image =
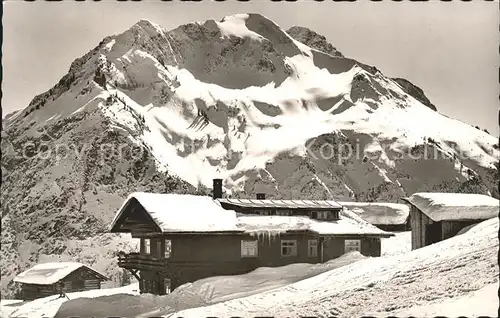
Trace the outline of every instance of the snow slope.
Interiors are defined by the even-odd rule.
[[[403,232],[393,233],[396,234],[392,237],[387,238],[383,238],[381,242],[381,256],[391,256],[403,254],[411,251],[411,231],[405,231]]]
[[[430,302],[429,304],[413,307],[395,312],[394,315],[400,317],[407,317],[411,316],[422,317],[433,317],[437,316],[456,317],[462,316],[469,317],[497,317],[499,308],[499,299],[498,295],[499,287],[498,283],[499,282],[487,285],[478,290],[471,292],[459,297]]]
[[[323,199],[395,202],[401,197],[424,191],[480,193],[498,196],[498,141],[493,137],[468,125],[435,112],[410,95],[397,83],[375,68],[336,53],[325,42],[313,48],[296,40],[272,21],[258,14],[239,14],[222,19],[187,24],[168,31],[147,20],[142,20],[121,34],[107,37],[93,49],[72,63],[66,75],[48,91],[35,97],[25,109],[5,119],[2,137],[2,204],[1,285],[4,292],[9,291],[9,282],[16,275],[46,256],[59,256],[80,262],[89,257],[84,250],[66,249],[67,240],[83,241],[103,250],[102,266],[115,282],[121,274],[111,266],[120,243],[99,240],[122,202],[131,192],[207,193],[213,178],[223,178],[226,195],[251,198],[255,192],[265,192],[270,199]],[[316,44],[316,34],[300,31],[301,41]]]
[[[207,304],[211,304],[249,296],[291,284],[343,266],[345,266],[365,258],[364,256],[357,252],[352,252],[343,255],[336,259],[331,260],[323,264],[294,264],[280,267],[270,268],[259,268],[247,274],[220,277],[220,276],[205,278],[192,283],[185,284],[174,290],[173,294],[195,294],[203,299]]]
[[[54,317],[62,304],[68,300],[80,298],[92,298],[118,294],[123,294],[138,295],[138,284],[133,284],[119,288],[94,290],[81,292],[68,293],[66,298],[59,298],[59,295],[56,295],[38,299],[28,302],[16,307],[15,309],[9,308],[8,304],[6,304],[2,307],[2,311],[5,311],[8,315],[4,316],[10,318],[19,317],[42,318]]]
[[[158,316],[178,310],[206,305],[243,297],[278,288],[325,272],[338,267],[345,266],[365,258],[357,252],[352,252],[323,264],[294,264],[286,266],[271,268],[259,268],[249,273],[242,275],[218,276],[203,279],[182,285],[170,294],[163,296],[158,296],[147,294],[143,294],[139,296],[130,296],[126,295],[116,296],[111,299],[107,297],[102,297],[91,299],[78,299],[64,303],[55,317],[65,317],[72,315],[83,317],[93,316],[106,317],[112,316],[145,317]]]
[[[106,39],[88,61],[82,79],[99,77],[98,84],[91,87],[92,96],[86,104],[73,103],[78,111],[83,107],[98,108],[118,126],[137,133],[133,138],[140,143],[145,143],[157,160],[158,169],[166,169],[195,186],[202,184],[209,187],[213,177],[219,175],[225,179],[228,193],[250,187],[248,178],[253,174],[254,184],[270,174],[275,195],[292,195],[270,166],[282,153],[298,154],[298,161],[312,161],[317,169],[327,163],[308,151],[307,142],[326,134],[361,140],[354,146],[362,148],[344,159],[352,164],[366,157],[380,182],[389,184],[393,191],[414,191],[411,180],[402,180],[390,170],[400,170],[396,154],[408,155],[412,147],[429,145],[440,156],[439,165],[446,165],[450,175],[438,181],[455,181],[457,177],[463,182],[475,176],[487,177],[477,168],[494,169],[499,152],[492,146],[497,142],[494,137],[462,123],[436,113],[405,92],[397,83],[362,63],[344,57],[332,56],[308,47],[292,38],[269,19],[256,14],[240,14],[224,18],[221,22],[210,20],[203,23],[189,24],[168,32],[146,20],[142,20],[125,33]],[[27,118],[50,123],[61,117],[59,108],[45,105],[43,113],[36,111]],[[342,196],[349,197],[364,191],[353,188],[354,171],[344,171]],[[312,173],[314,187],[327,191],[328,186],[319,175]],[[192,56],[184,52],[188,47],[193,51]],[[208,56],[202,61],[200,56],[204,53]],[[109,103],[99,102],[110,97]]]
[[[166,317],[188,317],[237,315],[286,317],[293,316],[328,316],[349,317],[367,315],[386,316],[408,308],[427,305],[433,301],[443,301],[464,296],[471,292],[493,284],[498,285],[497,253],[498,249],[498,219],[495,218],[484,222],[461,235],[427,247],[396,256],[366,259],[275,290],[214,305],[181,311]],[[495,317],[496,310],[487,314]]]

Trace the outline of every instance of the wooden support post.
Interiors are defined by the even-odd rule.
[[[138,270],[136,269],[129,269],[129,270],[134,277],[140,282],[140,278],[139,275],[137,275]]]

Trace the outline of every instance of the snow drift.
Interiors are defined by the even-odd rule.
[[[396,311],[401,312],[411,307],[411,312],[419,316],[416,306],[424,306],[432,302],[436,303],[468,296],[472,292],[493,284],[498,285],[498,270],[497,261],[499,220],[495,218],[481,223],[462,235],[407,253],[395,256],[366,259],[281,288],[255,295],[213,305],[181,311],[165,317],[225,316],[235,314],[242,316],[272,316],[276,317],[307,316],[313,315],[323,317],[331,316],[346,317],[373,315],[378,316],[387,316]],[[483,301],[488,302],[488,308],[498,308],[498,297],[494,294]],[[435,307],[440,315],[446,315],[449,311],[441,310]],[[496,316],[496,310],[487,315]]]
[[[100,317],[118,316],[131,317],[146,317],[157,316],[183,309],[207,305],[251,295],[270,290],[311,277],[335,268],[348,265],[365,258],[365,257],[357,252],[352,252],[323,264],[294,264],[286,266],[271,268],[259,268],[249,273],[243,275],[219,276],[207,278],[182,285],[170,294],[163,296],[158,296],[147,294],[143,294],[139,296],[125,295],[117,295],[112,298],[107,296],[89,299],[80,298],[65,302],[60,308],[55,318],[64,317],[71,315],[85,317],[89,316]]]

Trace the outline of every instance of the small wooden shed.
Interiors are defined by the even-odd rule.
[[[52,295],[59,294],[61,290],[66,293],[97,289],[101,289],[101,282],[109,279],[107,277],[86,265],[75,262],[53,262],[38,264],[14,277],[14,282],[21,284],[22,300],[31,300],[46,297]]]
[[[410,220],[412,232],[412,249],[417,249],[449,238],[454,236],[461,230],[466,227],[498,216],[499,210],[499,200],[486,195],[476,194],[452,193],[415,193],[411,197],[402,199],[410,204]]]
[[[385,231],[398,232],[410,230],[409,211],[410,210],[408,205],[399,203],[373,202],[339,202],[343,207],[355,213],[364,220],[369,223]]]

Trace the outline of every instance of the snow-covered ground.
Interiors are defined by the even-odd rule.
[[[327,199],[396,202],[401,197],[423,191],[455,191],[492,192],[498,182],[498,140],[487,133],[433,111],[408,94],[393,80],[359,62],[346,58],[329,56],[292,40],[283,29],[262,15],[244,14],[225,18],[223,22],[210,21],[186,25],[167,32],[145,19],[120,35],[108,37],[98,47],[74,62],[66,77],[44,95],[36,98],[30,106],[5,122],[5,136],[2,140],[2,177],[2,235],[0,288],[5,293],[12,278],[44,258],[63,256],[69,260],[85,263],[111,277],[119,277],[114,254],[123,248],[113,241],[103,242],[101,234],[126,196],[134,191],[196,192],[185,184],[210,186],[214,177],[223,178],[226,195],[251,196],[263,188],[270,199]],[[29,140],[38,146],[32,159],[19,161],[19,151]],[[183,180],[165,188],[166,172]],[[465,182],[477,173],[480,177],[478,182]],[[49,229],[65,236],[47,236]],[[56,219],[64,223],[63,228],[56,227]],[[47,161],[46,144],[52,160]],[[431,159],[435,150],[439,159]],[[72,248],[66,248],[70,237]]]
[[[0,299],[0,316],[1,318],[8,317],[14,311],[21,306],[24,302],[21,300],[6,299],[2,299],[1,301]]]
[[[212,277],[199,280],[193,283],[189,283],[179,287],[172,293],[185,294],[195,294],[203,299],[207,304],[212,303],[216,303],[233,299],[240,298],[270,290],[303,280],[334,269],[356,262],[366,258],[358,252],[351,252],[322,264],[293,264],[280,267],[268,268],[270,267],[259,268],[247,274],[241,275]]]
[[[68,294],[71,301],[53,296],[31,302],[17,307],[13,304],[9,306],[2,300],[2,318],[7,310],[18,309],[12,317],[64,317],[68,315],[136,316],[147,315],[166,315],[172,317],[226,316],[232,314],[255,316],[264,315],[277,317],[306,315],[347,317],[364,315],[383,316],[391,315],[404,316],[432,316],[441,315],[450,316],[465,315],[470,317],[482,315],[497,316],[498,269],[497,262],[498,238],[498,219],[491,219],[473,227],[461,235],[421,249],[410,251],[410,232],[401,232],[382,241],[382,258],[367,258],[357,253],[350,253],[324,264],[297,264],[276,268],[260,268],[248,274],[207,278],[181,286],[171,294],[165,296],[137,295],[136,285],[115,289]]]
[[[391,256],[403,254],[411,251],[411,231],[406,231],[404,232],[396,232],[394,237],[386,238],[381,239],[381,256]]]
[[[48,145],[69,145],[81,150],[90,144],[96,147],[87,152],[102,154],[95,157],[72,154],[57,165],[57,160],[19,161],[14,151],[7,162],[9,177],[3,178],[2,201],[7,203],[2,210],[2,287],[6,287],[11,278],[44,257],[58,257],[63,249],[69,259],[87,263],[87,258],[100,263],[89,265],[110,275],[116,268],[115,251],[122,239],[103,244],[102,235],[95,235],[95,229],[111,221],[112,214],[129,190],[154,182],[154,178],[148,179],[153,170],[164,171],[194,185],[209,186],[215,176],[223,178],[227,193],[254,193],[258,187],[266,187],[272,195],[282,198],[328,198],[392,201],[418,191],[458,191],[464,182],[477,174],[483,178],[476,191],[492,190],[497,185],[498,140],[485,132],[435,112],[404,92],[399,85],[379,72],[369,72],[362,64],[347,58],[330,57],[291,40],[286,32],[264,17],[256,15],[239,15],[225,18],[225,22],[208,21],[200,24],[183,26],[168,32],[144,20],[120,35],[108,38],[97,48],[76,63],[61,84],[33,102],[31,106],[10,119],[5,126],[12,134],[2,151],[20,149],[30,137],[41,143],[46,136],[39,131],[54,132],[57,137]],[[394,255],[395,249],[383,253],[393,257],[361,261],[366,268],[360,269],[358,263],[338,271],[336,279],[326,275],[311,288],[307,280],[299,284],[303,293],[285,300],[269,310],[265,302],[269,292],[244,298],[235,308],[254,308],[261,312],[287,312],[289,303],[299,304],[294,310],[308,312],[308,306],[322,311],[332,308],[321,302],[321,297],[350,294],[344,286],[362,285],[371,277],[379,278],[407,263],[409,268],[420,268],[427,262],[442,260],[443,264],[460,256],[462,252],[451,247],[434,256],[423,256],[417,261],[411,259],[425,252]],[[99,148],[123,134],[137,145],[143,145],[155,163],[148,169],[131,170],[136,160],[120,158],[117,164],[103,166],[97,157],[109,152]],[[82,240],[46,237],[59,219],[69,221],[63,226]],[[334,148],[345,145],[356,152],[345,157],[341,169],[334,159],[343,157]],[[377,298],[368,293],[378,291],[375,287],[356,292],[351,302],[358,303],[358,297]],[[336,301],[342,314],[350,314],[349,296]],[[94,82],[98,66],[108,83]],[[475,228],[461,236],[481,240]],[[313,150],[305,146],[311,138],[319,142]],[[106,140],[108,128],[121,133]],[[429,160],[434,148],[443,158]],[[357,310],[372,310],[364,300]],[[384,301],[372,302],[372,306],[391,306]],[[237,40],[219,37],[218,34],[242,37]],[[414,296],[403,290],[394,296]],[[224,311],[219,305],[205,310]],[[394,286],[393,279],[387,278],[384,284]],[[291,286],[276,295],[286,294]],[[415,293],[421,287],[411,285]],[[217,34],[212,39],[205,34]],[[221,57],[221,49],[228,54]]]
[[[45,318],[54,317],[62,304],[72,299],[81,298],[93,298],[119,294],[139,295],[138,285],[137,283],[127,286],[117,288],[93,290],[89,291],[70,293],[66,294],[68,298],[60,298],[59,295],[55,295],[38,299],[28,302],[24,302],[17,300],[1,300],[1,318],[14,317]]]
[[[212,277],[185,284],[179,287],[169,295],[161,296],[148,295],[144,294],[139,296],[119,295],[89,299],[80,298],[70,302],[65,302],[55,317],[65,317],[69,315],[86,316],[134,316],[148,314],[165,314],[188,308],[198,307],[252,295],[285,286],[339,267],[345,266],[366,258],[357,252],[352,252],[323,264],[294,264],[286,266],[273,268],[260,268],[245,275],[220,276]]]
[[[437,301],[445,301],[442,306],[448,306],[450,299],[458,300],[472,292],[492,284],[497,284],[499,272],[497,262],[498,240],[498,219],[494,218],[483,222],[461,235],[411,252],[393,256],[366,259],[287,286],[255,295],[200,308],[195,308],[175,313],[167,317],[225,316],[232,314],[255,316],[261,315],[279,317],[308,315],[349,317],[365,315],[385,316],[404,309],[432,305],[435,310],[440,311]],[[496,310],[487,314],[494,317],[498,314]]]
[[[219,276],[202,279],[195,282],[182,285],[169,295],[164,296],[144,295],[137,296],[137,284],[120,288],[106,289],[68,294],[68,298],[58,298],[58,295],[48,297],[25,303],[19,300],[2,300],[2,317],[25,317],[64,317],[68,315],[82,316],[97,315],[108,316],[115,315],[119,316],[143,314],[158,310],[163,314],[186,308],[197,307],[252,295],[277,288],[306,279],[339,267],[345,266],[366,258],[358,252],[351,252],[338,258],[322,264],[294,264],[286,266],[273,268],[260,268],[245,275]]]
[[[498,295],[499,287],[498,282],[496,283],[490,284],[476,291],[471,292],[459,297],[431,302],[425,305],[416,306],[395,312],[394,314],[399,317],[407,317],[411,316],[422,317],[433,317],[437,316],[456,317],[462,316],[469,317],[477,317],[481,316],[485,317],[498,317],[497,312],[499,308],[499,299]]]

